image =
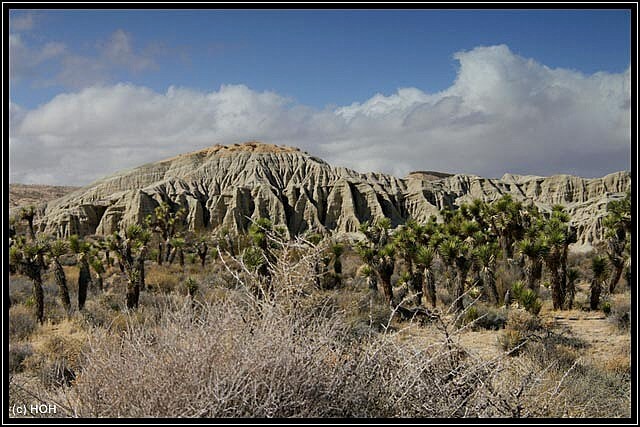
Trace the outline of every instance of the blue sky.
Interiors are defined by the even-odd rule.
[[[90,142],[86,134],[59,135],[41,120],[55,108],[62,115],[62,101],[84,102],[99,89],[103,100],[118,94],[134,104],[146,96],[160,96],[157,101],[169,99],[168,88],[188,89],[192,96],[211,94],[225,101],[210,107],[210,117],[230,117],[221,105],[251,103],[250,108],[232,114],[249,116],[247,111],[265,103],[255,114],[272,127],[252,129],[250,133],[229,130],[228,123],[200,132],[195,130],[190,141],[158,143],[158,155],[173,154],[205,144],[206,139],[218,135],[222,143],[246,136],[299,145],[330,160],[358,169],[377,168],[397,175],[424,164],[412,159],[400,159],[391,166],[381,140],[377,151],[366,152],[360,145],[374,136],[360,133],[355,113],[344,108],[359,108],[358,114],[372,118],[372,111],[385,104],[385,118],[391,120],[397,105],[402,105],[403,120],[430,105],[431,124],[439,101],[447,98],[451,114],[506,120],[509,111],[485,111],[491,102],[471,105],[486,94],[475,93],[483,81],[464,86],[475,73],[502,81],[497,91],[509,100],[527,103],[530,96],[560,86],[575,92],[602,86],[601,76],[618,91],[630,66],[630,12],[622,10],[301,10],[193,10],[189,11],[115,10],[12,10],[10,17],[10,95],[12,111],[14,158],[28,157],[28,151],[69,141],[70,145]],[[515,172],[547,174],[565,172],[597,175],[626,167],[628,163],[618,141],[610,163],[595,169],[568,164],[514,164]],[[405,126],[388,138],[412,141],[407,151],[428,138],[445,138],[433,126],[427,130],[423,122],[416,129]],[[449,162],[431,165],[435,170],[465,167],[465,172],[498,175],[510,169],[474,158],[472,164]],[[590,102],[576,94],[563,103],[567,116],[582,115],[575,125],[588,121],[583,108]],[[15,160],[13,178],[25,180],[66,180],[53,171],[37,176],[22,170],[28,167]],[[120,165],[115,160],[104,170],[90,169],[79,174],[89,180]],[[544,135],[556,146],[571,130],[559,123],[557,135]],[[340,117],[341,122],[332,121],[314,133],[309,130],[325,119],[324,113]],[[477,138],[478,123],[469,124],[469,136],[456,133],[455,138]],[[602,156],[604,145],[580,151],[580,155]],[[426,160],[446,150],[423,145]],[[496,135],[485,133],[488,153],[495,149]],[[93,141],[93,148],[108,150],[112,145],[105,141]],[[106,112],[97,119],[112,124],[115,119]],[[353,154],[366,159],[357,163],[343,160]],[[274,129],[284,126],[295,130],[286,135]],[[515,131],[506,128],[503,146]],[[559,94],[544,92],[545,103]],[[96,99],[91,108],[107,108]],[[151,160],[133,154],[130,161]],[[76,121],[74,127],[85,128],[88,122]],[[459,125],[450,124],[449,132],[459,132]],[[618,116],[598,129],[618,122]],[[530,102],[543,102],[539,96]],[[602,112],[587,112],[600,117]]]
[[[62,10],[43,12],[15,11],[11,17],[33,13],[36,23],[30,39],[62,42],[75,51],[91,55],[97,43],[103,42],[118,28],[130,33],[134,48],[142,50],[156,48],[157,67],[142,73],[118,72],[111,79],[127,81],[164,91],[170,84],[205,90],[217,89],[221,84],[244,84],[255,90],[271,90],[293,98],[298,102],[316,107],[361,102],[378,92],[388,95],[400,87],[416,87],[429,92],[444,90],[455,78],[457,65],[452,57],[452,53],[484,45],[507,44],[514,53],[535,59],[548,66],[567,68],[590,74],[599,71],[622,72],[630,63],[630,14],[626,11],[528,11],[524,10],[500,11],[379,10],[375,11],[321,10],[312,11],[278,10],[252,11],[165,11]],[[33,88],[33,81],[25,81],[13,87],[12,99],[20,105],[33,107],[66,88],[55,85]]]

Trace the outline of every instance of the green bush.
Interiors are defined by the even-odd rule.
[[[529,289],[525,289],[525,290],[521,292],[519,300],[520,304],[531,314],[536,315],[540,312],[542,307],[542,303],[537,294],[533,290]]]
[[[601,304],[601,308],[605,315],[609,316],[611,314],[612,310],[612,306],[610,302],[608,301],[603,301]]]

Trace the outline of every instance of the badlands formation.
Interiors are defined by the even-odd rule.
[[[343,233],[355,233],[362,222],[384,216],[390,218],[394,226],[404,223],[409,218],[424,220],[445,208],[451,208],[478,198],[489,202],[509,193],[517,200],[531,201],[544,210],[557,203],[566,206],[578,231],[578,242],[573,246],[573,250],[584,250],[603,238],[602,222],[608,201],[621,197],[632,186],[629,172],[616,172],[600,178],[588,179],[567,175],[545,177],[505,174],[500,180],[460,174],[452,175],[435,172],[414,172],[402,179],[379,173],[359,173],[343,167],[335,167],[298,149],[255,142],[226,146],[218,145],[114,174],[39,207],[36,225],[39,231],[62,236],[74,235],[105,234],[124,229],[127,225],[140,222],[162,202],[183,206],[187,211],[189,228],[193,230],[214,230],[224,227],[232,231],[246,231],[252,219],[268,216],[274,223],[286,225],[292,236],[310,229]]]

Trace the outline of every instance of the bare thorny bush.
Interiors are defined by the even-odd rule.
[[[312,300],[316,283],[314,264],[323,248],[298,240],[291,243],[281,242],[277,261],[271,266],[271,290],[256,294],[254,289],[265,286],[264,279],[234,257],[221,258],[238,283],[241,292],[230,292],[224,300],[215,303],[192,300],[188,297],[165,304],[155,324],[130,322],[126,329],[117,333],[98,327],[91,330],[82,368],[71,385],[42,392],[41,399],[47,398],[60,403],[60,415],[76,417],[514,417],[566,415],[571,404],[564,383],[570,372],[558,378],[549,375],[550,367],[542,367],[528,359],[503,355],[486,361],[466,351],[460,343],[460,334],[473,323],[459,327],[462,314],[434,313],[430,321],[439,338],[425,345],[400,339],[403,329],[387,327],[383,332],[356,337],[350,329],[342,311],[331,304],[329,299]]]

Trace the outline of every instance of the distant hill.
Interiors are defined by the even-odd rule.
[[[268,217],[275,223],[286,225],[292,236],[310,229],[343,233],[355,233],[362,222],[385,216],[396,226],[411,218],[423,220],[445,208],[452,208],[476,198],[489,201],[510,193],[515,199],[531,201],[546,211],[554,204],[565,204],[578,230],[578,242],[574,247],[586,247],[603,238],[602,220],[609,200],[621,196],[631,185],[630,173],[618,172],[600,178],[588,179],[567,175],[544,177],[506,174],[500,179],[489,179],[478,176],[427,171],[413,172],[403,179],[380,173],[361,173],[342,167],[333,166],[298,149],[253,141],[248,143],[226,146],[218,145],[117,173],[41,205],[36,223],[40,231],[61,235],[78,234],[107,234],[143,220],[162,201],[187,209],[189,228],[196,230],[225,228],[229,230],[245,231],[253,218]]]
[[[36,205],[61,197],[81,187],[65,186],[29,185],[25,184],[9,184],[9,203],[10,211],[23,206]]]

